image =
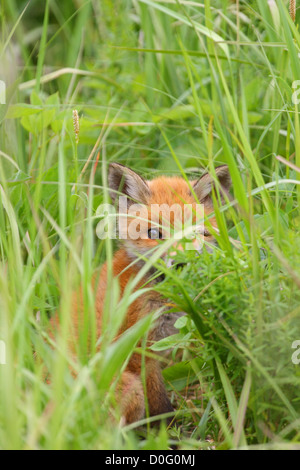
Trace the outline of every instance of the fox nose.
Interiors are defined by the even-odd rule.
[[[173,251],[168,254],[167,261],[167,267],[170,267],[174,266],[176,270],[177,269],[185,266],[185,263],[179,263],[174,260],[174,256],[176,256],[178,250],[179,251],[184,251],[182,245],[178,244],[173,246],[177,249],[177,251]]]
[[[186,265],[186,263],[176,263],[175,266],[176,269],[185,267]]]
[[[182,263],[182,262],[179,263],[174,260],[175,259],[169,258],[168,258],[166,263],[168,268],[170,268],[174,266],[175,269],[182,268],[186,266],[186,263]]]

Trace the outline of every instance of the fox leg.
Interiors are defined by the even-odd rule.
[[[164,384],[160,366],[159,362],[157,360],[149,359],[146,363],[146,379],[147,397],[149,408],[150,416],[154,416],[166,413],[173,412],[174,410],[168,397]],[[172,417],[166,419],[168,424],[172,421]]]
[[[139,420],[143,418],[145,414],[145,409],[144,392],[142,382],[139,376],[129,371],[125,371],[122,375],[119,387],[119,393],[121,405],[121,409],[122,415],[125,420],[125,424],[129,424]]]
[[[144,389],[140,375],[127,370],[122,374],[119,386],[118,395],[120,398],[122,415],[125,420],[125,424],[129,424],[142,419],[145,415],[145,406]],[[146,363],[146,386],[148,407],[150,416],[156,416],[161,414],[173,412],[174,410],[168,397],[164,384],[159,361],[147,358]],[[168,424],[172,421],[172,417],[166,419]]]

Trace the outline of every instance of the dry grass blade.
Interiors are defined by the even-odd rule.
[[[73,68],[68,67],[57,70],[57,71],[46,74],[41,77],[40,81],[41,85],[56,79],[63,75],[68,74],[73,74],[85,76],[94,76],[97,74],[95,73],[90,71],[82,70],[74,68]],[[21,90],[29,89],[35,86],[37,81],[35,80],[37,79],[33,79],[26,82],[21,83],[18,88]]]
[[[297,172],[299,172],[300,174],[300,168],[296,165],[290,162],[284,158],[278,155],[277,157],[276,155],[276,159],[282,163],[289,167]]]

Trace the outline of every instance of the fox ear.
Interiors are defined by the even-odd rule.
[[[203,203],[207,202],[211,197],[212,190],[216,185],[215,181],[210,174],[206,173],[198,180],[194,183],[193,188],[194,191],[197,196],[199,201]],[[229,171],[227,165],[222,165],[215,169],[216,174],[219,185],[218,185],[220,192],[221,196],[229,196],[229,190],[231,186],[231,179]]]
[[[120,193],[128,197],[128,205],[136,202],[146,204],[150,195],[150,190],[149,186],[145,180],[135,172],[129,168],[117,163],[111,163],[109,166],[108,178],[108,182],[110,191],[110,196],[113,202],[119,197]]]

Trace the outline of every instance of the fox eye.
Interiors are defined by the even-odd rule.
[[[148,235],[149,239],[161,239],[162,237],[162,235],[159,229],[156,228],[152,228],[148,230]]]

